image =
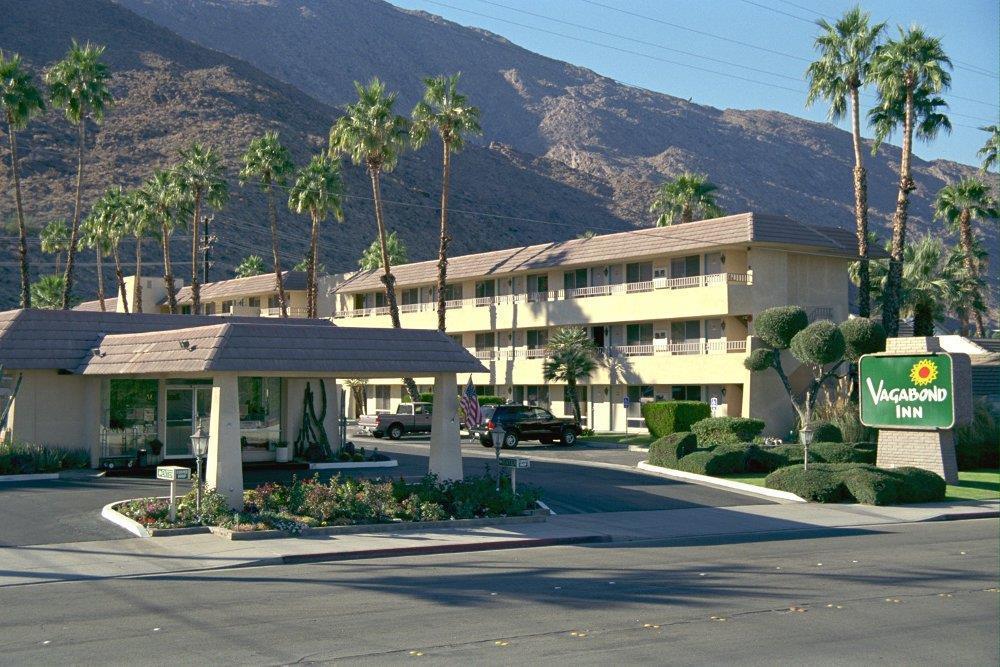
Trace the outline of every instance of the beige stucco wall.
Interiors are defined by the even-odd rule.
[[[16,441],[68,449],[88,449],[96,456],[99,451],[100,426],[104,405],[101,378],[70,375],[61,375],[53,370],[23,371],[23,380],[8,419],[9,435]]]

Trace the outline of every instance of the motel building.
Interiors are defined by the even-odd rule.
[[[844,321],[848,316],[848,265],[857,256],[854,233],[776,216],[746,213],[709,220],[448,258],[447,334],[482,363],[483,371],[471,374],[478,393],[543,407],[562,417],[572,415],[563,384],[546,382],[543,375],[544,349],[551,331],[564,325],[585,327],[598,353],[599,369],[579,386],[584,424],[599,431],[643,430],[642,402],[676,399],[714,402],[718,416],[751,416],[765,420],[768,434],[786,435],[793,425],[785,391],[773,373],[749,373],[742,363],[754,346],[753,321],[758,312],[774,306],[799,305],[815,320]],[[380,271],[358,271],[320,279],[318,312],[340,328],[391,328]],[[274,275],[270,273],[202,285],[203,312],[213,316],[275,318],[278,312]],[[393,266],[402,325],[406,329],[436,329],[436,260]],[[367,405],[358,406],[348,391],[348,415],[394,410],[407,394],[399,377],[374,379],[367,388]],[[283,273],[291,318],[305,316],[305,273],[289,271]],[[143,277],[144,312],[167,313],[165,288],[161,277]],[[190,289],[178,286],[180,312],[190,313]],[[808,381],[806,368],[791,371],[791,380],[798,388]],[[422,391],[431,391],[432,377],[413,375]],[[126,279],[131,304],[136,278]],[[116,299],[108,299],[108,310],[122,310]],[[97,310],[97,302],[88,302],[77,309]],[[795,360],[788,355],[785,368],[795,369]]]
[[[232,507],[242,507],[243,462],[274,460],[276,442],[294,443],[302,427],[306,386],[310,385],[315,413],[320,414],[321,382],[327,401],[324,427],[334,452],[340,446],[338,426],[341,410],[337,380],[348,376],[396,383],[401,375],[430,378],[435,392],[429,470],[444,479],[462,478],[457,399],[457,374],[485,374],[484,365],[446,336],[436,331],[338,327],[327,320],[193,316],[76,311],[16,310],[0,313],[0,361],[9,377],[22,377],[1,438],[53,447],[89,450],[94,468],[104,456],[135,451],[157,438],[164,446],[158,458],[151,455],[147,463],[191,459],[190,435],[200,425],[210,436],[205,479],[208,485],[227,495]]]

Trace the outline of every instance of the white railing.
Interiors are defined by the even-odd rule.
[[[474,351],[475,357],[480,360],[485,360],[490,361],[496,359],[498,355],[498,350],[494,349],[478,349]]]
[[[714,274],[675,278],[657,278],[647,281],[601,285],[552,291],[519,293],[495,296],[450,300],[445,303],[447,309],[470,307],[483,307],[528,302],[553,301],[614,295],[615,294],[649,292],[658,289],[681,289],[730,284],[753,284],[749,273],[720,273]],[[388,307],[349,309],[340,310],[333,314],[335,318],[363,317],[388,314]],[[436,310],[436,302],[423,302],[416,304],[401,305],[400,312],[407,313]]]
[[[677,343],[625,345],[611,346],[596,348],[597,355],[603,357],[668,356],[679,355],[705,355],[733,353],[745,353],[747,349],[746,340],[711,339],[706,341],[702,340]],[[547,356],[545,348],[509,348],[473,349],[468,350],[478,359],[488,361],[512,359],[543,359]]]
[[[298,318],[303,318],[307,316],[307,309],[299,307],[285,307],[289,317]],[[280,307],[269,307],[261,309],[260,313],[262,317],[280,317],[281,313]]]

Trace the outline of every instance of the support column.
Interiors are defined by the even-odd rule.
[[[223,373],[213,377],[211,409],[209,432],[210,436],[206,475],[206,486],[224,495],[231,509],[242,510],[243,504],[243,484],[237,375],[233,373]]]
[[[429,473],[437,475],[440,480],[462,480],[463,470],[458,417],[457,382],[454,372],[434,375],[432,426],[429,465]]]
[[[321,378],[324,383],[327,397],[327,413],[326,418],[323,423],[324,428],[327,434],[331,450],[335,453],[342,445],[340,440],[339,421],[342,407],[340,404],[340,392],[341,388],[336,379],[331,377]]]

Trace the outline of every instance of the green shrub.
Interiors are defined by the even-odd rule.
[[[845,356],[848,360],[857,361],[862,355],[876,352],[885,351],[886,333],[881,323],[873,319],[856,317],[841,323],[840,328],[845,341]]]
[[[877,505],[939,501],[944,498],[946,489],[944,479],[932,472],[915,468],[881,469],[869,464],[851,463],[811,463],[808,470],[799,465],[786,467],[769,474],[765,481],[765,487],[791,492],[805,499],[820,502],[855,502]]]
[[[847,492],[840,475],[827,469],[823,464],[815,464],[805,471],[801,465],[785,467],[774,471],[765,478],[765,484],[767,488],[780,490],[792,493],[806,500],[825,503],[841,502],[847,500]]]
[[[722,451],[699,451],[686,455],[677,462],[676,469],[703,475],[721,476],[744,472],[744,466],[745,450],[735,448]]]
[[[813,436],[814,442],[831,443],[839,443],[843,442],[843,436],[839,428],[835,425],[829,422],[823,421],[814,421],[811,425],[813,432]]]
[[[801,463],[803,459],[802,447],[797,445],[783,445],[771,448],[763,448],[758,445],[754,445],[748,448],[745,460],[745,468],[747,472],[772,472],[780,468],[797,463]]]
[[[982,398],[976,400],[973,406],[973,419],[971,424],[959,427],[955,430],[957,463],[960,470],[970,470],[980,468],[1000,468],[1000,414]]]
[[[839,360],[843,357],[846,348],[846,344],[842,333],[837,325],[827,320],[821,320],[811,324],[792,338],[790,348],[796,359],[810,364],[821,365],[829,364]]]
[[[902,498],[902,477],[869,465],[855,465],[841,470],[840,475],[850,499],[862,504],[879,505],[888,505],[905,502]]]
[[[641,404],[641,411],[648,430],[654,438],[661,438],[675,432],[689,431],[694,423],[709,417],[711,413],[710,406],[706,403],[698,401],[660,401]]]
[[[712,445],[745,443],[751,441],[764,429],[765,425],[763,421],[755,419],[730,417],[717,417],[704,419],[695,423],[690,430],[697,435],[701,447]]]
[[[875,451],[867,449],[860,449],[849,443],[831,442],[817,442],[810,445],[809,450],[810,461],[816,461],[826,463],[875,463]]]
[[[679,459],[697,450],[697,438],[692,432],[676,432],[661,438],[651,443],[649,450],[649,462],[653,465],[668,467],[675,467]]]
[[[923,469],[911,467],[902,467],[891,470],[892,473],[902,475],[900,495],[901,502],[914,503],[933,502],[943,500],[946,494],[946,482],[942,477],[933,472]]]
[[[797,306],[786,306],[766,309],[757,315],[754,320],[754,328],[757,336],[767,345],[773,348],[786,349],[791,345],[792,338],[799,332],[809,325],[808,316],[802,308]]]
[[[507,403],[507,399],[499,396],[491,395],[484,395],[479,397],[479,402],[481,406],[490,405],[502,405]]]
[[[85,468],[90,466],[90,454],[86,450],[53,448],[27,443],[1,442],[0,447],[0,475],[50,473],[58,472],[62,470]]]

